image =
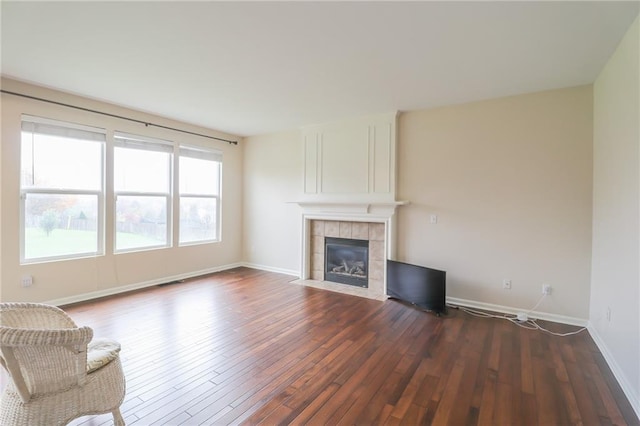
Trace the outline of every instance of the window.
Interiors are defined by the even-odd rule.
[[[20,181],[20,257],[22,263],[29,263],[100,255],[104,254],[105,215],[113,226],[113,245],[115,253],[215,242],[220,240],[222,152],[211,149],[182,145],[173,142],[114,131],[111,149],[107,149],[107,130],[31,116],[22,115]],[[105,192],[111,193],[113,188],[113,209],[108,203],[109,211],[105,211]],[[111,186],[105,183],[105,176],[109,177]],[[174,174],[174,166],[178,168],[178,173]]]
[[[103,250],[104,197],[103,170],[106,135],[104,130],[90,127],[23,115],[21,141],[21,174],[20,178],[21,196],[21,261],[25,263],[37,261],[69,258],[101,254]]]
[[[121,133],[115,133],[114,138],[114,169],[115,217],[116,225],[115,248],[116,252],[154,248],[171,246],[171,168],[173,143]]]
[[[216,241],[220,239],[219,233],[220,225],[220,183],[222,156],[220,152],[185,146],[180,146],[179,159],[180,222],[179,233],[179,241],[180,245]]]

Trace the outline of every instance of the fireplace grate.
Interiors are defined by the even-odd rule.
[[[327,237],[325,240],[325,280],[359,287],[368,288],[368,261],[369,241],[353,239]]]

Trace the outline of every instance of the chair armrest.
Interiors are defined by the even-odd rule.
[[[12,347],[25,346],[51,345],[58,346],[86,346],[93,336],[93,330],[87,326],[71,329],[48,329],[42,330],[30,329],[12,328],[0,326],[0,345]]]
[[[0,325],[17,328],[50,329],[73,328],[77,327],[74,321],[62,310],[54,306],[35,303],[0,303]]]

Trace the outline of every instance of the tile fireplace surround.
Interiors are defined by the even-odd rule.
[[[344,203],[298,203],[303,209],[302,268],[301,279],[293,282],[303,285],[379,300],[386,300],[386,259],[395,257],[394,235],[395,227],[395,208],[405,202],[392,202],[375,204]],[[369,252],[368,289],[346,284],[324,281],[324,263],[325,237],[350,238],[369,241]]]
[[[333,290],[337,289],[341,292],[375,298],[379,298],[384,295],[385,239],[385,223],[359,222],[324,220],[311,220],[310,226],[311,232],[310,244],[311,250],[310,267],[312,280],[319,282],[316,286]],[[369,241],[368,266],[368,288],[362,288],[343,284],[324,281],[324,273],[325,257],[324,253],[325,237],[347,238]]]

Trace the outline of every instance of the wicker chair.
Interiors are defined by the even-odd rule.
[[[57,307],[32,303],[0,303],[0,363],[8,372],[11,378],[0,398],[0,425],[6,426],[15,425],[65,425],[75,418],[92,414],[113,413],[115,426],[125,425],[119,409],[125,394],[125,381],[119,357],[120,346],[116,342],[104,340],[91,342],[93,331],[88,327],[78,327],[70,317]]]

